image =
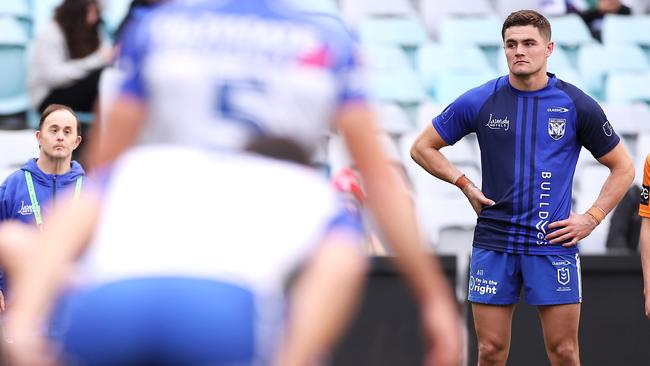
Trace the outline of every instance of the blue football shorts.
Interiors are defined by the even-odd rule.
[[[524,292],[526,302],[531,305],[553,305],[577,303],[582,302],[581,285],[581,274],[579,254],[535,255],[515,254],[483,249],[474,247],[471,254],[468,293],[468,301],[477,303],[497,305],[506,305],[518,303],[522,287]]]
[[[189,278],[172,278],[148,278],[123,280],[68,294],[62,302],[65,310],[58,315],[65,314],[65,329],[56,341],[60,342],[65,364],[77,365],[249,365],[255,357],[255,314],[254,297],[250,290],[219,281]]]

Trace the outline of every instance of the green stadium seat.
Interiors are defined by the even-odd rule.
[[[358,31],[361,42],[366,43],[373,43],[395,45],[406,47],[416,47],[429,40],[425,30],[416,17],[367,17],[360,22]]]
[[[0,67],[0,115],[9,115],[24,112],[29,108],[29,100],[27,92],[27,53],[26,49],[28,41],[28,36],[25,30],[15,18],[9,17],[0,17],[0,63],[3,67]]]
[[[484,53],[480,48],[472,44],[454,45],[444,45],[428,43],[421,46],[417,51],[415,57],[415,65],[428,93],[432,96],[436,94],[436,86],[442,76],[449,73],[489,75],[493,77],[497,76]],[[489,79],[486,79],[474,86],[480,85]]]
[[[553,17],[549,18],[552,29],[552,39],[555,43],[557,45],[574,48],[585,44],[594,43],[595,41],[584,21],[577,14],[568,14],[566,15]]]
[[[603,21],[602,39],[604,44],[608,45],[613,44],[629,43],[644,46],[650,46],[650,15],[637,15],[631,16],[611,15],[607,15]]]

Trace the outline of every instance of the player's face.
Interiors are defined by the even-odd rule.
[[[77,123],[75,118],[71,113],[66,110],[58,110],[48,115],[41,128],[36,134],[38,142],[41,147],[41,151],[48,157],[52,159],[64,159],[70,157],[74,149],[79,145],[81,138],[78,134],[77,129]]]
[[[546,39],[540,34],[539,29],[531,25],[524,26],[514,26],[507,29],[504,34],[504,47],[510,73],[519,77],[525,77],[539,73],[545,73],[547,60],[553,50],[553,43]]]

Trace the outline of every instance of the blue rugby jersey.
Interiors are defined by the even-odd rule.
[[[576,87],[559,79],[551,73],[546,88],[531,92],[516,90],[505,75],[464,93],[431,122],[446,144],[452,145],[468,133],[476,132],[481,150],[482,188],[484,195],[497,203],[493,206],[484,208],[478,218],[474,236],[474,247],[513,253],[538,254],[573,253],[578,251],[577,246],[567,248],[549,243],[544,239],[549,223],[568,218],[571,211],[572,185],[576,164],[582,145],[597,159],[616,147],[620,140],[598,103]]]
[[[328,131],[336,109],[349,103],[365,103],[366,96],[361,70],[352,37],[339,19],[330,16],[299,13],[281,0],[198,1],[180,0],[160,6],[126,31],[119,63],[127,75],[121,93],[147,104],[150,119],[142,136],[150,142],[172,142],[211,148],[242,148],[251,136],[268,135],[290,137],[308,147],[316,145],[323,131]]]

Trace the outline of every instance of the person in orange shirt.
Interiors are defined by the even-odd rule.
[[[650,204],[649,200],[650,180],[650,153],[646,158],[640,198],[639,213],[642,219],[640,237],[640,247],[644,284],[645,310],[646,317],[650,318]]]

